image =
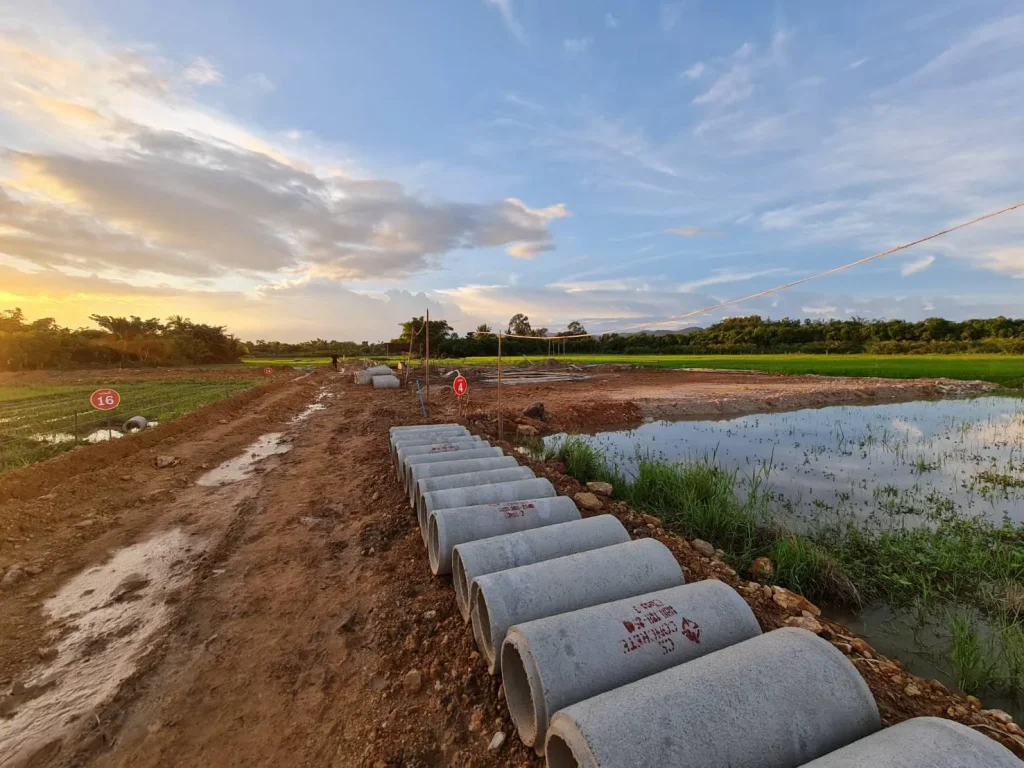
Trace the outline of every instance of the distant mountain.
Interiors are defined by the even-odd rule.
[[[673,330],[642,331],[634,335],[668,336],[666,335],[691,335],[703,331],[704,329],[697,327],[688,327],[683,329]]]

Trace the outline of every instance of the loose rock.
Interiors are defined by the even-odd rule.
[[[690,542],[692,547],[700,554],[706,557],[714,557],[715,553],[715,549],[713,545],[706,541],[699,539],[695,539]]]
[[[155,458],[154,463],[157,469],[169,468],[173,467],[180,463],[180,461],[177,457],[168,455],[160,455]]]
[[[812,632],[816,634],[822,631],[823,627],[815,618],[803,616],[797,616],[795,617],[790,617],[785,621],[786,626],[804,629]]]
[[[980,714],[1003,724],[1011,723],[1013,720],[1012,716],[1006,712],[998,709],[990,709],[988,710],[982,710]]]
[[[660,519],[652,515],[647,514],[643,514],[642,518],[645,523],[652,526],[656,528],[662,527],[662,523]]]
[[[19,568],[12,567],[8,569],[0,583],[3,586],[13,586],[27,579],[27,574]]]
[[[770,579],[774,574],[775,570],[771,560],[767,557],[758,557],[753,562],[748,572],[752,578],[759,581]]]
[[[544,420],[545,416],[545,408],[542,402],[535,402],[522,411],[522,416]]]
[[[470,731],[475,733],[481,731],[484,719],[484,712],[478,708],[473,711],[470,719],[469,728]]]
[[[506,735],[504,731],[498,731],[493,736],[488,746],[488,751],[495,751],[501,748],[505,742],[506,738]]]
[[[573,497],[576,504],[581,508],[588,511],[599,511],[602,507],[602,502],[593,493],[587,492],[579,492]]]
[[[414,694],[420,691],[422,687],[423,680],[421,672],[419,670],[415,669],[407,673],[403,679],[403,688],[407,693]]]
[[[904,693],[909,697],[916,697],[921,695],[921,691],[919,687],[912,683],[907,685],[904,689]]]
[[[521,424],[517,426],[517,432],[520,436],[529,437],[535,437],[539,435],[539,431],[537,428],[530,425],[525,425]]]
[[[807,599],[782,587],[776,585],[773,588],[772,600],[781,607],[789,611],[798,612],[806,611],[816,617],[821,616],[821,610]]]
[[[586,484],[587,489],[598,496],[611,497],[614,491],[613,487],[610,483],[599,481],[591,481]]]

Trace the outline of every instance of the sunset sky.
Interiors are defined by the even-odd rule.
[[[555,331],[574,319],[597,331],[652,321],[813,274],[1024,198],[1024,6],[1016,2],[867,0],[849,3],[605,0],[328,0],[282,3],[265,0],[4,0],[0,7],[0,305],[78,327],[92,314],[179,315],[224,325],[243,338],[380,340],[397,335],[400,320],[428,309],[463,332],[482,322],[504,325],[516,311]],[[1024,210],[882,261],[727,311],[776,317],[962,317],[1024,314]],[[722,312],[690,321],[706,326]]]

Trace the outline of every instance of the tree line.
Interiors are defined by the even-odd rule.
[[[7,370],[133,366],[192,365],[239,362],[248,352],[244,344],[226,331],[225,327],[196,323],[181,316],[173,316],[163,323],[157,318],[124,317],[91,315],[90,319],[99,327],[71,329],[59,326],[52,317],[29,322],[20,309],[0,311],[0,368]]]

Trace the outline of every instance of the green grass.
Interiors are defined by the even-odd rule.
[[[991,638],[984,639],[975,620],[968,616],[951,615],[949,625],[951,650],[949,658],[958,687],[966,693],[974,693],[998,683],[997,648]]]
[[[317,356],[313,357],[264,358],[255,357],[251,358],[243,358],[242,365],[259,366],[269,366],[273,367],[278,366],[308,366],[329,365],[331,362],[331,356]]]
[[[42,439],[42,435],[64,435],[81,439],[110,425],[117,427],[132,416],[141,415],[151,421],[166,422],[201,406],[266,382],[263,378],[232,377],[220,380],[171,378],[119,383],[114,387],[122,397],[119,407],[110,411],[97,411],[91,407],[89,396],[99,387],[95,384],[21,385],[0,386],[0,471],[27,465],[61,453],[74,447],[75,439],[52,443]]]

